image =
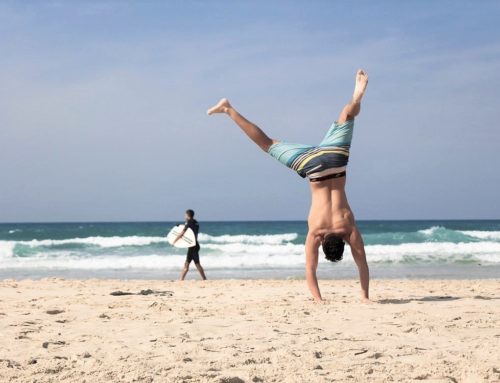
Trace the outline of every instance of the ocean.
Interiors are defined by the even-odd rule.
[[[113,223],[0,223],[0,278],[33,279],[48,277],[79,278],[162,279],[177,279],[183,264],[186,250],[173,248],[166,240],[166,234],[173,225],[183,222],[117,222]],[[372,278],[500,278],[500,220],[442,220],[420,221],[357,221],[358,226],[363,235]],[[306,221],[234,222],[201,222],[199,240],[201,247],[200,257],[208,278],[304,278],[304,244],[307,228]],[[357,270],[347,245],[344,260],[336,264],[326,261],[320,252],[319,278],[357,278]],[[188,279],[200,278],[193,266]]]

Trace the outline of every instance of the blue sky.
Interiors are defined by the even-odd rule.
[[[239,111],[274,137],[291,142],[318,143],[351,95],[355,70],[362,67],[370,74],[370,85],[355,128],[348,174],[348,197],[357,219],[500,218],[499,124],[500,114],[500,2],[416,1],[354,2],[312,1],[177,1],[0,2],[0,221],[177,220],[186,208],[193,208],[203,220],[306,219],[310,201],[308,182],[255,147],[225,116],[206,117],[205,110],[222,97],[228,97]]]

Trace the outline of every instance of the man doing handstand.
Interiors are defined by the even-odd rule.
[[[246,119],[234,109],[227,99],[221,99],[218,104],[208,110],[208,116],[217,113],[225,113],[261,148],[286,166],[296,171],[301,177],[309,179],[312,196],[312,202],[308,219],[308,232],[305,244],[306,258],[306,277],[309,288],[315,301],[322,301],[316,274],[318,263],[318,250],[321,245],[327,259],[335,263],[342,259],[345,242],[349,244],[353,258],[358,268],[361,287],[361,299],[369,304],[369,269],[367,264],[362,236],[356,226],[354,216],[348,203],[345,191],[346,171],[353,131],[354,119],[360,112],[360,104],[368,83],[368,75],[362,70],[358,70],[356,74],[354,94],[352,100],[343,109],[337,121],[334,122],[319,145],[315,146],[288,143],[269,138],[260,128]]]

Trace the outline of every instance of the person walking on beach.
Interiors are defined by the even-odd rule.
[[[369,297],[369,271],[362,237],[356,225],[353,213],[348,203],[345,191],[346,171],[353,131],[354,119],[360,112],[361,101],[368,83],[368,75],[362,70],[357,70],[353,98],[342,110],[338,119],[332,125],[319,145],[315,146],[289,143],[269,138],[260,128],[238,113],[225,97],[207,111],[208,115],[219,113],[226,114],[242,129],[245,134],[263,150],[288,167],[296,171],[301,177],[309,179],[312,196],[312,203],[308,219],[308,232],[305,244],[306,258],[306,277],[308,286],[315,301],[321,302],[322,298],[316,275],[319,248],[321,245],[328,261],[339,262],[343,256],[345,242],[349,243],[353,257],[358,269],[361,287],[361,300],[371,304]]]
[[[177,242],[180,238],[184,235],[189,227],[194,233],[196,241],[196,246],[188,248],[187,254],[183,269],[181,273],[180,280],[184,280],[188,272],[191,261],[194,261],[195,265],[201,276],[203,280],[207,279],[203,268],[200,264],[199,255],[200,246],[198,241],[199,225],[198,221],[194,219],[194,210],[188,209],[185,213],[185,225],[183,230],[176,238],[173,243]]]

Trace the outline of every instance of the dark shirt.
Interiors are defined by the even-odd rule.
[[[195,219],[191,219],[187,221],[186,222],[184,228],[187,229],[189,228],[193,230],[195,237],[197,245],[198,243],[199,224]]]

